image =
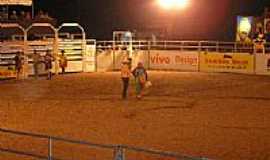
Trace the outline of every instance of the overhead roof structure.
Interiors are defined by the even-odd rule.
[[[31,6],[32,4],[32,0],[0,0],[0,5],[16,5]]]

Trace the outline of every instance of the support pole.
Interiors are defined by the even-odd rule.
[[[7,6],[6,10],[7,8],[6,13],[7,11],[7,20],[9,20],[9,6],[7,4],[6,8]]]
[[[52,146],[52,140],[51,136],[48,140],[48,160],[53,160]]]
[[[114,160],[125,160],[124,150],[122,146],[118,146],[115,150]]]
[[[34,0],[32,0],[32,19],[34,19],[35,15],[35,11]]]

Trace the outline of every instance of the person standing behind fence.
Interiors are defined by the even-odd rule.
[[[48,49],[44,58],[45,62],[45,69],[47,73],[47,80],[51,80],[52,78],[52,63],[54,59],[54,58]]]
[[[35,79],[38,79],[39,73],[39,68],[40,60],[40,56],[37,52],[35,49],[32,57],[33,61],[33,66]]]
[[[23,64],[23,58],[20,52],[16,53],[16,55],[14,59],[15,63],[16,77],[17,81],[18,80],[20,79],[20,75],[22,70]]]
[[[65,51],[63,50],[62,49],[61,54],[59,61],[60,68],[62,69],[62,74],[64,75],[65,74],[65,70],[67,66],[67,57],[65,55]]]
[[[129,58],[128,60],[124,60],[122,63],[121,70],[121,76],[123,84],[122,98],[125,99],[127,98],[128,89],[129,85],[129,82],[131,74],[131,61]]]
[[[143,98],[142,97],[142,91],[144,87],[146,82],[148,79],[148,75],[146,69],[144,67],[142,62],[140,62],[136,65],[138,66],[132,71],[133,76],[135,77],[136,93],[136,97],[139,99]]]

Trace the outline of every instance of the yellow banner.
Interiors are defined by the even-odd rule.
[[[0,78],[7,78],[16,77],[16,71],[13,69],[11,69],[3,68],[1,66],[0,71]]]
[[[200,69],[201,71],[212,72],[223,72],[242,73],[254,73],[254,56],[247,53],[235,54],[237,53],[230,53],[226,54],[220,53],[201,53],[200,58]]]

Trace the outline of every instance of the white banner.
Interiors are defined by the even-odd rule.
[[[270,55],[257,54],[256,57],[256,74],[263,75],[270,75]]]
[[[18,5],[31,6],[32,4],[32,0],[0,0],[0,5]]]
[[[165,51],[160,50],[162,51],[151,51],[150,56],[150,69],[158,69],[163,70],[161,69],[175,70],[194,71],[198,71],[199,63],[199,54],[196,52],[191,52],[171,51]]]

